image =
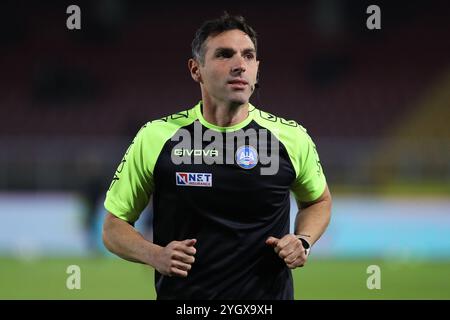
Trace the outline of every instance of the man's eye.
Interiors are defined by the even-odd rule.
[[[254,55],[252,54],[247,54],[246,57],[248,59],[253,59],[254,57]]]
[[[215,56],[220,57],[228,58],[232,56],[228,53],[224,52],[220,52]]]

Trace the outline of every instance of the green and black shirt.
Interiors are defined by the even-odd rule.
[[[201,100],[194,108],[145,124],[138,133],[128,149],[116,172],[106,197],[105,209],[133,225],[153,196],[153,224],[154,244],[165,246],[173,240],[197,239],[195,261],[186,278],[164,276],[155,271],[155,282],[158,299],[293,299],[293,288],[291,272],[285,264],[264,241],[270,236],[280,238],[289,233],[290,225],[290,190],[298,201],[304,202],[316,200],[324,191],[326,182],[315,146],[305,129],[294,121],[289,121],[259,110],[250,104],[248,116],[242,123],[229,127],[220,127],[209,123],[202,117],[202,105]]]

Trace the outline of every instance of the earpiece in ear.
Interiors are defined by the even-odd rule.
[[[258,89],[260,88],[259,81],[259,72],[258,70],[256,77],[256,81],[254,87],[254,89]]]

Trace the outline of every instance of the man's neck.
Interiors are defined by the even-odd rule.
[[[248,117],[249,103],[247,103],[240,105],[231,105],[224,103],[214,102],[209,99],[203,99],[202,102],[202,114],[204,119],[208,122],[217,126],[224,127],[228,127],[233,126],[242,122]]]

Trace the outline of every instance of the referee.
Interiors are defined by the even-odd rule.
[[[206,21],[196,33],[192,45],[192,57],[188,62],[191,77],[200,85],[202,98],[197,104],[177,113],[145,124],[136,135],[118,167],[106,196],[105,207],[108,212],[103,225],[103,242],[110,251],[127,260],[152,266],[155,270],[157,299],[294,299],[291,269],[305,265],[310,249],[327,228],[331,213],[331,198],[315,145],[305,129],[294,121],[281,118],[263,111],[249,103],[250,97],[257,87],[258,69],[256,32],[245,22],[244,17],[225,14],[218,19]],[[153,196],[153,241],[146,240],[133,226],[149,201]],[[290,234],[290,191],[295,195],[300,210],[295,219],[294,234]]]

